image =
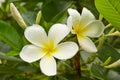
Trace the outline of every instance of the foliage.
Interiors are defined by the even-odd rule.
[[[120,78],[120,67],[118,66],[114,68],[110,68],[110,69],[104,67],[115,62],[120,59],[120,33],[116,35],[112,36],[108,35],[113,33],[116,31],[120,31],[120,0],[6,0],[2,5],[0,8],[0,80],[119,80]],[[85,7],[91,11],[95,16],[95,17],[103,22],[105,26],[104,29],[105,29],[103,35],[98,38],[92,39],[96,45],[98,49],[98,53],[89,53],[84,51],[80,49],[76,56],[71,59],[64,61],[59,61],[58,59],[57,64],[58,72],[56,76],[49,77],[42,74],[39,68],[39,63],[38,61],[33,63],[27,63],[25,62],[20,59],[19,54],[20,51],[25,44],[29,44],[29,42],[25,39],[24,35],[24,31],[13,18],[11,14],[9,5],[12,1],[16,6],[20,12],[24,20],[28,26],[35,24],[36,20],[37,13],[41,10],[42,14],[42,16],[39,24],[44,27],[47,32],[51,26],[52,25],[56,23],[66,23],[68,15],[67,10],[69,8],[74,8],[78,10],[81,13],[83,7]],[[74,35],[70,36],[69,35],[62,41],[66,41],[68,40],[77,42],[75,37]]]

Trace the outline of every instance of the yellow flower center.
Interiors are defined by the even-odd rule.
[[[76,23],[72,31],[72,32],[78,36],[83,36],[85,31],[85,29],[82,25],[78,23],[77,25]]]
[[[42,51],[45,53],[46,53],[47,56],[50,56],[54,51],[55,53],[56,49],[54,43],[52,41],[48,43],[45,43]]]

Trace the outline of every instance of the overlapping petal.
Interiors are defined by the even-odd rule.
[[[96,46],[94,44],[88,37],[82,37],[84,36],[80,37],[82,36],[78,36],[78,41],[80,45],[82,48],[83,49],[88,52],[97,52]]]
[[[49,37],[50,41],[52,41],[56,44],[57,44],[63,39],[67,36],[70,31],[70,30],[66,25],[62,24],[54,24],[50,29],[48,35],[48,39]]]
[[[95,20],[93,21],[86,26],[85,29],[85,35],[91,37],[98,37],[102,34],[104,30],[104,26],[103,23],[97,20]]]
[[[57,72],[56,67],[57,69],[56,64],[56,63],[55,59],[51,56],[45,56],[41,59],[40,63],[40,67],[42,72],[43,73],[48,76],[51,76],[56,75],[56,70]]]
[[[67,20],[67,25],[70,29],[71,30],[72,30],[73,24],[72,17],[70,15]]]
[[[59,44],[57,48],[57,50],[54,54],[53,52],[53,56],[57,58],[58,59],[69,59],[73,57],[77,52],[78,51],[78,47],[76,43],[72,42],[66,42]]]
[[[84,27],[92,21],[96,19],[95,18],[93,14],[86,8],[84,7],[82,11],[80,23],[83,27],[84,25]]]
[[[46,43],[48,39],[47,36],[47,35],[45,31],[41,26],[37,25],[32,25],[34,26],[31,26],[27,28],[26,27],[25,33],[24,33],[27,40],[33,44],[38,46],[41,47],[45,41]]]
[[[20,53],[20,57],[25,61],[30,63],[38,60],[46,54],[42,53],[41,48],[33,45],[26,45],[26,47],[25,45]]]
[[[79,21],[80,23],[81,17],[78,11],[74,9],[70,9],[72,8],[68,9],[68,12],[71,17],[73,25],[74,25],[78,23]],[[67,24],[70,24],[70,22],[68,20],[69,23]],[[70,19],[70,18],[69,17],[69,19]],[[73,26],[73,27],[74,27],[75,26]]]

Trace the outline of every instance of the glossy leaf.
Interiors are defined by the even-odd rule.
[[[117,73],[117,72],[110,70],[106,69],[103,67],[97,64],[93,64],[91,68],[91,72],[94,77],[96,77],[101,80],[119,80],[120,78],[120,74]]]
[[[80,9],[82,12],[82,8],[85,7],[91,11],[97,19],[99,15],[97,9],[95,7],[94,0],[78,0],[80,5],[82,6],[77,8]]]
[[[0,51],[3,52],[8,52],[10,50],[10,46],[2,41],[0,41]]]
[[[63,14],[72,3],[73,2],[68,1],[67,3],[67,1],[59,0],[53,0],[51,1],[47,2],[49,3],[44,4],[42,10],[42,14],[44,18],[47,22],[51,22],[49,21],[54,22],[60,19],[62,15],[65,15]]]
[[[38,12],[27,12],[23,14],[22,13],[23,18],[28,26],[30,26],[34,24],[35,24],[37,13]]]
[[[117,29],[120,31],[120,0],[95,0],[95,4],[97,9],[100,13],[100,15],[101,13],[103,17],[108,21]]]
[[[13,48],[16,50],[17,50],[21,49],[22,45],[22,40],[15,29],[7,23],[5,22],[0,20],[0,39],[7,43],[8,44]]]
[[[120,55],[114,48],[109,45],[104,45],[98,52],[98,57],[99,57],[101,61],[105,62],[110,56],[111,58],[111,60],[109,64],[114,62],[118,60],[119,58],[120,60]]]
[[[10,56],[15,56],[19,55],[19,52],[14,50],[12,52],[12,50],[6,53],[8,54],[5,55]]]
[[[107,69],[106,69],[99,65],[95,64],[93,64],[91,68],[91,72],[93,76],[97,77],[99,79],[104,80],[106,75],[107,75]]]
[[[5,65],[0,65],[0,74],[11,74],[9,75],[14,74],[16,74],[21,72],[19,69],[11,67],[3,66]]]
[[[15,57],[11,57],[4,54],[5,53],[0,52],[0,59],[3,59],[11,61],[20,62],[24,62],[20,59]]]

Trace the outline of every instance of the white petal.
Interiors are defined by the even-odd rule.
[[[70,29],[71,30],[72,30],[73,24],[72,17],[70,15],[67,20],[67,25]]]
[[[102,34],[104,30],[104,26],[103,23],[97,20],[96,20],[94,21],[93,21],[85,27],[85,35],[91,37],[98,37]]]
[[[80,22],[82,26],[85,26],[86,25],[90,22],[94,20],[95,20],[95,18],[93,14],[86,8],[83,8],[81,16],[81,21]]]
[[[26,29],[24,34],[25,34],[26,39],[32,43],[33,44],[41,47],[44,42],[47,42],[48,38],[47,39],[47,35],[45,31],[41,26],[37,25],[32,25],[34,26],[31,26],[27,28]]]
[[[68,9],[68,12],[71,17],[72,17],[72,21],[73,25],[74,25],[80,22],[81,17],[78,11],[74,9],[70,9],[72,8]],[[69,23],[67,24],[72,24],[70,23]]]
[[[56,44],[58,43],[67,36],[70,31],[70,30],[66,25],[62,24],[54,24],[50,29],[48,34],[48,38]]]
[[[40,66],[42,73],[43,73],[48,76],[52,76],[56,75],[57,71],[56,73],[57,69],[56,71],[57,66],[56,68],[56,63],[55,59],[51,56],[47,57],[49,56],[46,56],[42,58],[40,62]]]
[[[77,52],[78,51],[78,47],[76,43],[72,42],[65,42],[60,44],[59,44],[57,48],[57,50],[54,54],[53,52],[53,56],[59,59],[69,59],[73,57]]]
[[[30,63],[38,60],[46,54],[42,53],[41,48],[38,47],[33,45],[26,45],[26,47],[25,45],[20,53],[20,57],[25,61]]]
[[[84,50],[88,52],[97,52],[96,46],[94,44],[88,37],[78,37],[78,41],[83,50]]]

